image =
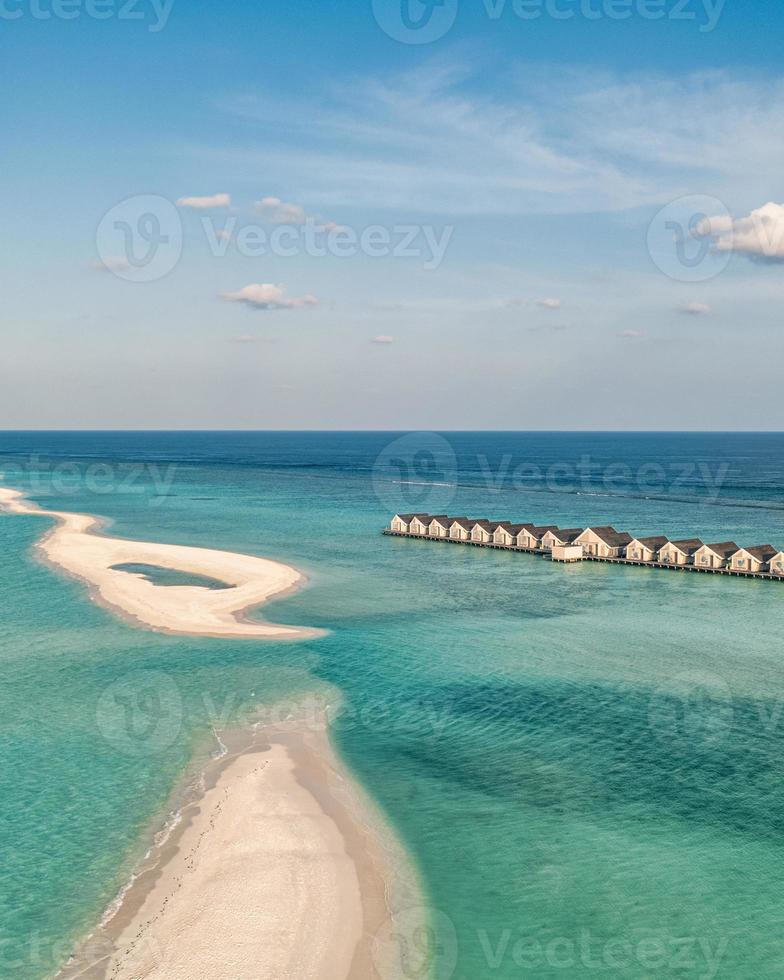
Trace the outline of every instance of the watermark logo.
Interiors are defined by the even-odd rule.
[[[96,246],[100,265],[115,276],[130,282],[150,282],[162,279],[176,267],[182,254],[183,232],[180,214],[172,202],[159,195],[137,195],[128,198],[113,207],[103,216],[96,233]]]
[[[444,513],[456,494],[457,460],[453,447],[443,436],[432,432],[416,432],[397,438],[386,446],[375,460],[372,476],[374,492],[387,511],[397,513]]]
[[[647,236],[647,246],[650,257],[659,270],[673,280],[691,283],[707,281],[721,274],[727,266],[731,258],[731,252],[716,249],[711,238],[705,230],[718,224],[733,223],[729,211],[719,199],[705,195],[689,195],[669,203],[659,211],[649,225]]]
[[[675,746],[686,748],[715,746],[724,743],[731,732],[734,720],[734,713],[732,692],[724,679],[714,674],[698,671],[687,671],[679,674],[655,691],[649,703],[648,718],[650,727],[659,737]]]
[[[417,45],[427,44],[441,39],[449,32],[455,23],[458,11],[458,0],[373,0],[372,5],[375,18],[380,27],[389,37],[404,44]]]
[[[446,914],[438,910],[422,907],[412,907],[390,917],[375,934],[372,946],[372,959],[379,976],[384,980],[425,980],[437,976],[441,980],[449,980],[453,975],[457,965],[458,951],[458,939],[454,924]]]
[[[99,699],[96,711],[98,729],[107,742],[124,755],[139,756],[162,753],[174,743],[180,731],[183,718],[183,704],[179,688],[172,678],[162,671],[150,670],[138,670],[128,674],[109,685]]]

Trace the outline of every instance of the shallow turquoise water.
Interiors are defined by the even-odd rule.
[[[118,535],[250,552],[290,561],[310,574],[309,587],[271,606],[271,619],[328,628],[329,636],[299,645],[170,638],[130,627],[92,604],[82,587],[33,562],[28,550],[47,522],[31,517],[1,517],[0,715],[0,977],[47,977],[114,895],[138,852],[141,833],[210,729],[284,699],[295,706],[309,690],[340,691],[344,707],[332,735],[347,762],[382,806],[422,870],[435,932],[407,934],[409,977],[779,977],[784,969],[779,910],[782,880],[784,677],[778,645],[784,623],[784,585],[599,565],[562,567],[528,556],[380,537],[379,528],[397,509],[528,519],[567,526],[609,522],[630,531],[784,545],[784,439],[779,436],[636,436],[452,434],[433,463],[421,438],[388,447],[395,437],[381,434],[3,435],[0,439],[8,479],[50,506],[105,515]],[[587,476],[576,471],[586,452],[597,462]]]
[[[159,586],[189,586],[214,590],[222,590],[231,587],[225,583],[207,576],[141,563],[125,563],[111,567],[116,571],[120,571],[143,577],[146,581]]]

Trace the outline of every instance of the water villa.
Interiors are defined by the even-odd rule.
[[[425,514],[395,514],[384,534],[538,554],[557,562],[602,561],[684,571],[784,580],[784,551],[778,551],[771,544],[741,547],[732,541],[708,545],[698,538],[670,541],[666,536],[634,537],[611,526],[561,529],[554,525],[538,526],[534,524]]]

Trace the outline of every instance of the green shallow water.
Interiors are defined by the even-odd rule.
[[[17,486],[31,485],[45,505],[107,516],[120,536],[239,550],[289,560],[310,575],[309,586],[264,610],[274,620],[327,628],[328,636],[298,645],[171,638],[133,628],[93,605],[83,588],[33,561],[29,550],[48,522],[32,517],[1,517],[0,778],[0,976],[33,980],[50,975],[115,894],[146,844],[142,834],[213,727],[244,720],[283,699],[294,707],[312,690],[344,705],[331,734],[345,761],[385,811],[422,873],[431,931],[400,926],[406,950],[403,975],[410,978],[619,977],[779,977],[784,970],[780,920],[784,810],[784,677],[779,646],[784,620],[784,585],[597,565],[560,567],[529,556],[380,537],[379,528],[396,508],[449,511],[563,524],[613,523],[638,533],[701,534],[705,539],[784,544],[781,492],[784,455],[778,441],[689,444],[689,437],[661,437],[644,452],[631,435],[591,447],[611,460],[689,458],[732,463],[721,498],[608,491],[606,487],[477,487],[477,436],[450,436],[460,464],[459,488],[431,478],[414,501],[373,464],[390,437],[350,436],[40,436],[36,446],[21,434],[2,445]],[[547,444],[506,435],[482,438],[531,458],[572,459],[589,437],[553,436]],[[150,463],[177,466],[164,496],[149,469],[123,491],[126,468]],[[118,478],[96,490],[83,475],[96,459],[110,462]],[[71,484],[51,479],[55,459],[79,462]]]

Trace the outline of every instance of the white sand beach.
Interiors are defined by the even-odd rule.
[[[85,942],[57,980],[193,980],[196,976],[214,980],[367,980],[381,976],[374,963],[374,941],[380,930],[386,935],[389,919],[390,853],[367,813],[361,812],[334,760],[325,734],[294,729],[265,733],[263,743],[232,752],[205,767],[200,794],[182,809],[178,825],[162,846],[153,850],[114,912]]]
[[[0,486],[0,510],[10,513],[52,517],[58,525],[37,544],[44,559],[89,585],[96,599],[106,606],[152,629],[179,634],[221,637],[285,640],[311,637],[322,634],[319,630],[243,620],[240,614],[304,583],[305,578],[299,571],[282,563],[254,556],[202,548],[119,539],[100,533],[102,521],[90,515],[44,510],[16,490]],[[125,564],[143,564],[209,577],[226,584],[230,588],[212,589],[195,585],[156,585],[143,576],[113,568]]]

